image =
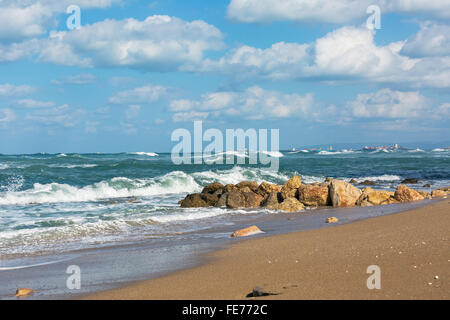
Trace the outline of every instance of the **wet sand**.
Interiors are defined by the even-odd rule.
[[[250,299],[245,297],[255,287],[260,287],[269,292],[277,294],[255,299],[450,299],[450,199],[443,199],[427,206],[400,213],[373,218],[333,227],[251,239],[232,244],[230,248],[208,254],[206,258],[208,262],[201,266],[181,271],[159,278],[143,281],[121,288],[100,292],[86,296],[84,299]],[[368,290],[366,282],[369,276],[366,269],[372,265],[378,266],[381,271],[381,289]]]

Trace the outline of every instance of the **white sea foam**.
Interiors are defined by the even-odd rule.
[[[153,152],[133,152],[128,154],[131,154],[143,156],[155,157],[159,155],[158,154]]]
[[[3,170],[9,168],[9,165],[7,164],[0,163],[0,170]]]
[[[440,148],[436,148],[431,151],[433,152],[443,152],[448,151],[448,150]]]
[[[362,182],[367,180],[369,181],[373,181],[392,182],[397,181],[403,179],[399,176],[395,175],[391,175],[385,174],[386,175],[377,176],[373,176],[361,177],[354,179],[358,181],[358,182]]]

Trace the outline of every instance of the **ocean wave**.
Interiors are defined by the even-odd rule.
[[[158,154],[153,152],[134,152],[130,153],[127,154],[130,154],[142,156],[145,156],[154,157],[158,156]]]
[[[413,150],[408,150],[408,152],[413,153],[421,152],[425,152],[425,150],[418,148],[417,148]]]
[[[336,151],[327,151],[323,150],[318,152],[317,154],[320,155],[333,155],[348,154],[361,153],[358,151],[350,150],[342,149],[344,150]]]
[[[368,181],[372,181],[377,182],[375,181],[386,182],[395,182],[403,179],[399,176],[395,175],[391,175],[385,174],[385,175],[377,176],[373,176],[359,177],[354,179],[359,182]],[[351,179],[346,179],[349,180]]]
[[[9,167],[9,165],[8,164],[4,164],[0,163],[0,170],[8,169]]]
[[[449,151],[449,149],[437,148],[436,148],[431,151],[433,152],[442,152]]]

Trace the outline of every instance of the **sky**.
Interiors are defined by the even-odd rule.
[[[204,128],[233,129],[280,129],[280,149],[298,146],[375,142],[386,143],[449,144],[450,130],[450,0],[334,0],[189,0],[144,1],[104,0],[0,0],[0,153],[22,153],[168,151],[176,144],[169,139],[176,128],[193,129],[193,120],[202,120]],[[366,21],[374,15],[366,10],[372,4],[380,9],[380,29],[368,28]],[[73,12],[66,13],[71,4],[80,7],[80,28],[69,28]]]

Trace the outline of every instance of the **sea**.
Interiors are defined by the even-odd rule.
[[[393,190],[405,178],[415,178],[420,181],[411,187],[427,191],[450,185],[450,149],[420,149],[407,150],[315,150],[281,151],[270,154],[279,161],[279,171],[273,171],[266,166],[246,164],[233,165],[217,164],[207,161],[202,164],[174,165],[170,153],[141,152],[108,154],[104,153],[88,153],[0,155],[0,282],[5,271],[44,265],[86,250],[123,246],[136,247],[143,243],[169,243],[172,238],[175,244],[201,239],[206,244],[214,239],[229,239],[229,231],[235,226],[256,219],[271,219],[285,213],[259,209],[232,210],[224,208],[202,208],[182,209],[177,202],[189,193],[200,192],[205,185],[215,182],[226,184],[248,180],[281,184],[294,175],[300,175],[304,183],[321,182],[330,177],[349,181],[353,178],[358,183],[369,180],[375,183],[371,188]],[[233,152],[235,160],[248,158],[248,152]],[[314,216],[314,210],[309,210],[304,216]],[[296,214],[297,219],[301,222],[302,214]]]

